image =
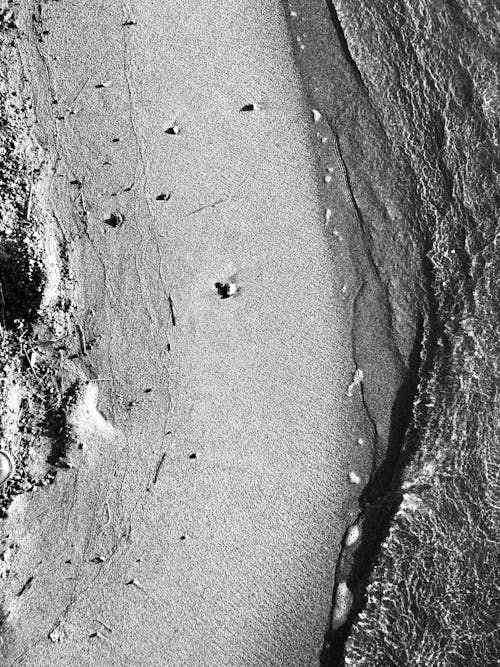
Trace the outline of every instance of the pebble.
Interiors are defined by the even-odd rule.
[[[316,123],[320,121],[322,117],[321,113],[316,109],[312,109],[312,113],[314,121]]]
[[[349,481],[354,484],[360,484],[361,480],[360,478],[355,472],[351,471],[349,474]]]

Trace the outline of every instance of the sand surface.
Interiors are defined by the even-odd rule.
[[[39,141],[52,155],[54,170],[49,196],[52,212],[72,250],[79,323],[87,355],[73,362],[90,382],[72,416],[72,426],[84,446],[68,453],[75,467],[58,475],[57,483],[17,503],[10,515],[21,548],[9,581],[13,592],[32,576],[30,592],[11,600],[9,665],[316,665],[329,619],[335,571],[342,536],[355,512],[356,494],[347,474],[354,468],[363,482],[369,462],[356,440],[370,436],[358,391],[346,396],[354,369],[351,344],[351,306],[355,279],[348,253],[328,245],[325,233],[324,178],[318,166],[316,126],[293,57],[287,19],[278,2],[148,2],[141,3],[50,3],[42,8],[43,41],[28,29],[25,62],[35,89]],[[213,285],[232,279],[239,293],[222,300]],[[260,106],[253,112],[239,111],[250,102]],[[340,173],[333,173],[331,187],[339,187]],[[121,226],[107,224],[118,213]]]

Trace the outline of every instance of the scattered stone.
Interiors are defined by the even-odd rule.
[[[135,579],[132,579],[127,582],[126,583],[127,586],[134,585],[138,587],[140,587],[140,583],[139,581]]]
[[[122,25],[125,26],[132,26],[137,24],[137,20],[130,18],[126,20],[125,20]]]
[[[190,459],[196,459],[197,457],[197,453],[191,453],[189,456]]]
[[[180,133],[180,129],[178,125],[174,123],[173,125],[165,130],[165,133],[171,135],[177,135]]]
[[[59,624],[48,634],[48,638],[53,642],[51,643],[60,643],[63,639],[65,635],[63,630],[60,626]]]
[[[102,556],[98,555],[91,559],[91,563],[92,562],[97,564],[106,562],[105,561],[105,558]]]
[[[121,213],[117,212],[114,212],[110,214],[109,218],[104,221],[106,224],[114,228],[120,227],[124,224],[125,220],[125,216]]]
[[[250,103],[241,107],[240,111],[243,112],[248,112],[260,110],[262,107],[259,105],[255,103]]]
[[[221,299],[225,299],[235,295],[239,290],[238,286],[233,282],[230,281],[225,283],[216,282],[215,287]]]

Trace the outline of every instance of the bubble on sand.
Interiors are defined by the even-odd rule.
[[[347,586],[346,582],[343,581],[338,584],[335,597],[335,604],[332,616],[332,627],[339,627],[345,623],[349,614],[352,605],[353,597],[351,592]]]
[[[344,541],[345,547],[350,547],[354,545],[359,539],[361,535],[361,530],[357,524],[353,524],[348,530],[345,537]]]

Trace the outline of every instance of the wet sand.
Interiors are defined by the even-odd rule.
[[[50,184],[49,204],[72,249],[79,328],[86,356],[67,364],[66,371],[94,381],[80,395],[70,423],[78,440],[66,454],[73,468],[59,474],[55,484],[14,504],[10,520],[20,547],[10,578],[10,664],[196,665],[317,665],[330,615],[336,563],[343,534],[355,514],[358,490],[349,481],[350,470],[366,481],[371,460],[367,448],[371,435],[358,387],[346,395],[355,367],[351,352],[352,301],[356,279],[349,253],[340,246],[334,257],[325,232],[325,182],[319,166],[317,129],[293,58],[286,16],[273,2],[259,3],[259,9],[216,4],[150,2],[125,9],[117,2],[89,9],[78,4],[43,8],[41,27],[49,31],[39,43],[33,31],[24,58],[34,86],[39,140],[52,156],[54,171]],[[221,300],[214,283],[232,280],[239,290],[233,297]],[[16,598],[15,592],[33,575],[29,593]],[[333,172],[330,187],[339,192],[342,174]],[[340,202],[331,214],[337,219],[346,208]],[[239,111],[252,102],[260,109]]]

